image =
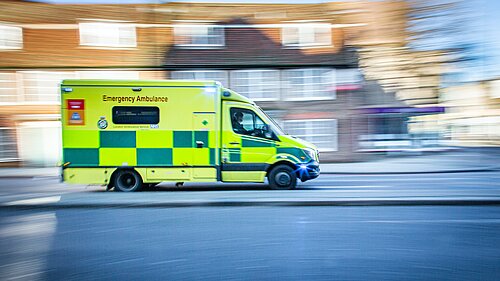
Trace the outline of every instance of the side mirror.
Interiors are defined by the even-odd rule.
[[[268,125],[264,125],[262,128],[262,132],[264,136],[264,137],[268,138],[272,138],[273,137],[273,133],[270,129]]]

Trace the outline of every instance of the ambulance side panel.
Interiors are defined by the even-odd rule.
[[[64,180],[71,183],[92,184],[108,184],[114,171],[118,168],[134,167],[140,174],[144,182],[177,181],[198,181],[209,182],[218,180],[220,139],[220,87],[177,87],[79,86],[63,85],[62,99],[63,146]],[[65,92],[65,87],[72,90]],[[135,116],[136,112],[140,117]]]

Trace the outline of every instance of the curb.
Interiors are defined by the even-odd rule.
[[[389,175],[396,174],[394,175],[401,174],[423,174],[456,173],[479,172],[488,172],[499,171],[500,167],[491,167],[487,168],[464,169],[454,170],[446,170],[424,171],[416,171],[394,172],[331,172],[333,171],[323,172],[322,170],[321,174],[338,174],[343,175],[341,174],[348,175]]]
[[[123,208],[178,208],[201,207],[318,207],[333,206],[341,207],[384,206],[485,206],[500,205],[500,199],[425,199],[421,200],[389,199],[381,199],[379,200],[374,199],[370,200],[335,200],[313,201],[223,201],[205,202],[201,201],[195,202],[185,202],[137,203],[82,203],[66,204],[62,203],[34,204],[0,204],[0,209],[50,209],[54,210],[61,209],[78,209],[95,208],[100,209]]]

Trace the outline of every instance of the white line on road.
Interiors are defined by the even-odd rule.
[[[310,187],[316,187],[320,188],[324,187],[333,188],[348,188],[352,189],[365,188],[386,188],[391,187],[393,186],[381,185],[358,185],[346,186],[328,185],[329,186],[321,185],[322,186],[316,185],[312,185],[306,185],[302,186],[305,188]],[[301,186],[298,187],[301,188]]]
[[[255,265],[257,266],[252,266],[238,267],[235,269],[240,270],[255,269],[259,269],[268,268],[271,266],[265,265]]]
[[[143,258],[130,258],[132,259],[118,260],[120,261],[107,262],[106,265],[112,265],[119,264],[123,263],[132,262],[143,260],[145,259]]]
[[[175,259],[173,260],[168,260],[156,262],[150,263],[150,265],[158,265],[172,263],[181,262],[185,262],[189,260],[185,259]]]
[[[6,202],[1,205],[7,206],[24,205],[26,205],[47,204],[60,202],[61,196],[51,196],[49,197],[43,197],[27,199],[14,201]]]

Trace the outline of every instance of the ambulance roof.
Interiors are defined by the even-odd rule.
[[[65,86],[126,86],[135,87],[148,86],[159,87],[163,86],[168,87],[197,87],[216,86],[220,86],[219,82],[214,81],[194,80],[118,80],[96,79],[66,79],[68,80],[63,80],[62,85]]]

